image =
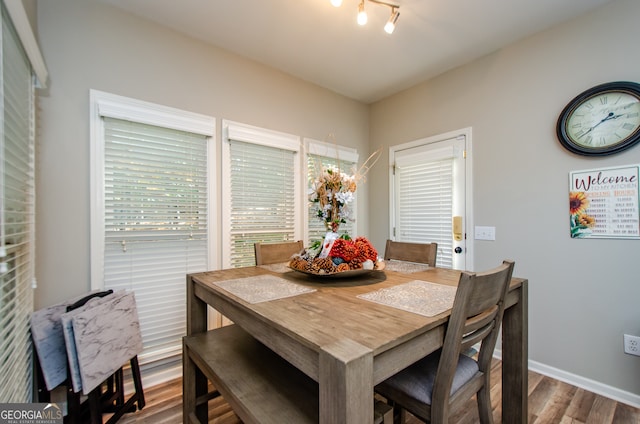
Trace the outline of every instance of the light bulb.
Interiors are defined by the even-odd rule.
[[[331,4],[335,7],[340,7],[342,3],[342,0],[331,0]]]
[[[367,22],[367,16],[366,12],[364,8],[364,1],[362,1],[359,5],[358,9],[357,22],[361,26],[366,24]]]
[[[397,21],[399,16],[399,12],[398,11],[394,11],[386,24],[385,23],[384,29],[388,34],[392,34],[393,33],[395,29],[395,25]]]

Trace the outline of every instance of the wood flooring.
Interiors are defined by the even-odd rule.
[[[529,424],[627,424],[640,423],[640,410],[627,405],[530,371],[529,376]],[[146,405],[143,410],[127,414],[117,423],[122,424],[173,424],[182,423],[182,380],[178,379],[167,383],[149,388],[145,390]],[[217,398],[209,402],[209,422],[213,424],[240,424],[241,422],[222,398]],[[495,423],[501,423],[501,362],[495,359],[492,370],[492,399]],[[451,419],[450,423],[461,424],[476,424],[479,420],[474,398],[465,408]],[[407,424],[416,424],[422,422],[408,414]]]

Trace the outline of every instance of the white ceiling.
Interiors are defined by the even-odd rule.
[[[383,27],[390,14],[390,8],[369,2],[365,3],[370,22],[364,27],[358,26],[355,21],[359,0],[344,0],[340,8],[333,7],[327,0],[99,0],[272,67],[365,103],[373,102],[494,51],[513,42],[606,4],[614,0],[396,0],[401,14],[393,35],[385,34]]]

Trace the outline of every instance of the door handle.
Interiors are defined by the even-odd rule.
[[[459,241],[463,240],[462,227],[462,216],[453,216],[452,218],[453,236],[454,240]]]

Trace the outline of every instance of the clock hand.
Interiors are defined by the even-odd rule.
[[[624,115],[622,114],[614,115],[614,113],[609,111],[608,115],[596,124],[588,129],[588,130],[576,138],[578,138],[578,139],[584,136],[592,131],[597,127],[603,123],[610,120],[619,118],[620,117]]]

